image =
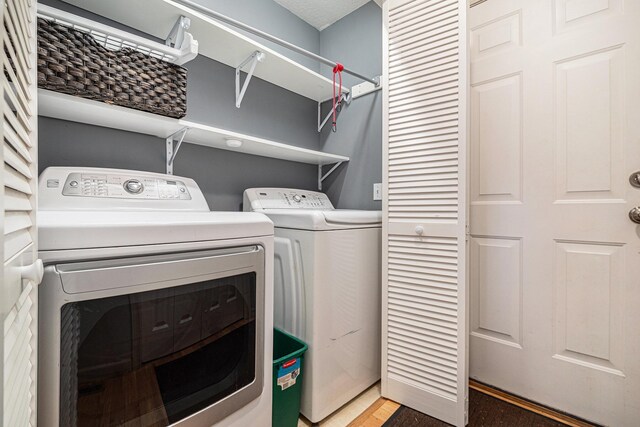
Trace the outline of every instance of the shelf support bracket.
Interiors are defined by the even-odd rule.
[[[322,132],[321,131],[333,115],[334,107],[333,109],[333,105],[325,118],[321,121],[322,102],[318,102],[318,132]],[[336,104],[336,108],[339,112],[343,104],[343,102],[350,105],[352,99],[352,95],[349,93],[343,93],[340,98],[340,102]]]
[[[184,16],[180,16],[174,25],[167,38],[165,41],[165,45],[172,46],[176,48],[180,48],[183,44],[184,39],[187,31],[190,27],[191,22],[190,19]]]
[[[341,162],[336,163],[328,172],[323,175],[322,170],[323,165],[318,165],[318,190],[322,190],[322,182],[336,170],[343,162],[344,161],[339,161]]]
[[[173,134],[166,138],[166,173],[172,176],[173,172],[173,164],[177,154],[187,133],[189,129],[188,127],[184,127]],[[176,143],[174,147],[174,140]]]
[[[181,65],[195,58],[198,53],[198,43],[187,30],[190,28],[191,22],[190,18],[181,15],[174,25],[165,42],[165,45],[173,47],[180,50],[182,55],[181,55],[180,59],[175,62],[177,65]]]
[[[236,108],[240,108],[242,101],[248,87],[250,81],[253,76],[257,63],[263,61],[266,55],[260,51],[255,51],[236,68],[235,81]],[[248,72],[243,84],[241,89],[240,82],[241,72],[244,67],[249,64],[250,64]]]

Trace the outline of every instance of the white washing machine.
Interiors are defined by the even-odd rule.
[[[45,264],[45,277],[39,288],[38,423],[40,427],[90,425],[269,426],[271,422],[272,383],[272,329],[273,225],[266,216],[254,213],[210,212],[201,190],[192,179],[146,172],[87,168],[48,168],[40,175],[38,220],[40,256]]]
[[[301,413],[312,422],[319,422],[380,379],[381,331],[381,211],[336,210],[324,193],[301,190],[274,188],[253,188],[244,192],[244,209],[264,213],[274,222],[275,230],[274,322],[276,326],[304,340],[309,346],[305,361]]]

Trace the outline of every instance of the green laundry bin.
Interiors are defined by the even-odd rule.
[[[308,347],[303,341],[281,330],[274,328],[273,359],[273,389],[272,412],[272,427],[297,427],[301,402],[302,384],[304,368],[303,364],[304,354]]]

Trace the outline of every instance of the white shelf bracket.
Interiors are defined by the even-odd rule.
[[[256,67],[257,63],[263,61],[266,55],[260,51],[255,51],[236,68],[235,81],[236,108],[240,108],[240,106]],[[241,70],[248,64],[250,64],[249,70],[243,84],[241,89],[240,84]]]
[[[176,61],[176,65],[181,65],[195,58],[198,53],[198,43],[187,30],[190,28],[191,22],[190,18],[181,15],[174,25],[165,42],[165,45],[173,47],[181,51],[181,55],[180,59]]]
[[[186,135],[189,129],[188,127],[185,127],[166,138],[166,173],[172,175],[173,173],[173,164],[177,154]],[[174,141],[176,142],[174,147]]]
[[[323,175],[322,170],[323,165],[318,165],[318,190],[322,190],[322,182],[336,170],[343,162],[344,161],[339,161],[341,162],[336,163],[328,172]]]
[[[322,102],[318,102],[318,132],[322,132],[321,131],[333,115],[334,107],[333,109],[333,105],[325,118],[321,122],[321,110]],[[350,105],[353,96],[349,93],[343,93],[340,98],[340,102],[336,104],[336,108],[339,112],[345,102],[348,105]]]

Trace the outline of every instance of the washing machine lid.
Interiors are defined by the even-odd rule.
[[[335,209],[326,194],[307,190],[283,188],[268,188],[253,188],[245,190],[243,199],[245,211],[252,211],[264,213],[270,217],[276,227],[309,230],[331,230],[381,227],[382,217],[381,211]]]
[[[354,210],[344,210],[340,209],[334,210],[265,209],[260,211],[269,217],[273,222],[275,227],[296,229],[317,231],[381,227],[382,217],[382,211]]]

